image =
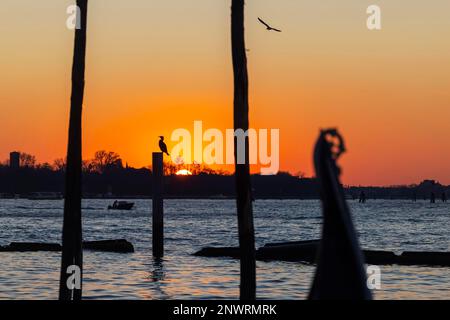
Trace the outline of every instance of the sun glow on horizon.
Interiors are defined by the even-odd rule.
[[[193,174],[188,170],[186,169],[183,169],[178,171],[177,170],[176,175],[188,176]]]

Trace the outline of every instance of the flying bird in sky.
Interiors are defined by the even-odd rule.
[[[166,144],[164,142],[164,136],[159,136],[160,140],[159,139],[159,144],[160,150],[164,153],[166,153],[169,157],[169,153],[168,153]]]
[[[258,17],[259,22],[261,22],[265,27],[266,25],[266,29],[269,31],[283,32],[281,30],[271,27],[270,25],[265,22],[260,18]]]

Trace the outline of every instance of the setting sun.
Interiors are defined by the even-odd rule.
[[[185,169],[183,169],[178,171],[177,170],[176,175],[192,175],[192,174],[189,170]]]

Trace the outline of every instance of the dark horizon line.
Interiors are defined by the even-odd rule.
[[[151,165],[136,167],[128,165],[128,162],[123,160],[118,153],[102,150],[100,150],[95,153],[93,158],[82,160],[87,167],[82,169],[84,173],[102,173],[106,168],[118,170],[149,170],[151,173]],[[221,168],[215,169],[205,164],[177,164],[171,161],[163,161],[168,167],[167,171],[172,173],[166,175],[174,175],[175,168],[180,169],[193,169],[192,176],[204,175],[204,174],[220,176],[234,176],[234,172]],[[18,168],[22,169],[49,170],[57,172],[64,171],[65,167],[65,158],[56,158],[53,163],[45,162],[37,162],[36,156],[23,152],[15,151],[11,153],[18,153],[24,156],[24,161],[28,161],[28,164],[19,164]],[[420,181],[420,178],[416,182],[400,184],[386,184],[382,185],[358,184],[342,184],[347,188],[355,187],[364,188],[395,188],[408,187],[412,188],[418,186],[424,182],[430,181],[444,187],[450,187],[450,185],[441,184],[439,180],[430,178]],[[300,179],[308,179],[313,180],[317,178],[313,176],[307,176],[302,170],[290,171],[279,170],[275,175],[286,175]],[[113,159],[111,163],[104,163],[102,168],[96,167],[95,161],[97,161],[96,157],[98,152],[103,152],[112,157],[109,159]],[[0,162],[0,168],[11,168],[10,161],[6,160]],[[264,176],[254,172],[250,176]],[[254,167],[258,165],[250,165]]]

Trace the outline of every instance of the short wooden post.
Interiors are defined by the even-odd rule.
[[[154,152],[152,155],[152,173],[153,187],[152,210],[152,240],[153,256],[158,258],[163,257],[164,253],[164,236],[163,213],[163,153],[159,152]]]

